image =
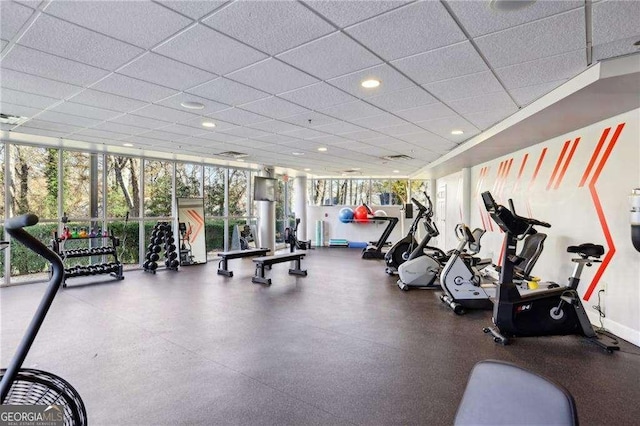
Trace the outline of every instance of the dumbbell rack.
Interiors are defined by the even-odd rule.
[[[67,287],[66,279],[77,277],[105,274],[109,274],[119,280],[124,280],[123,270],[123,266],[118,259],[117,252],[117,248],[120,243],[119,239],[113,235],[89,237],[81,237],[65,239],[59,238],[56,231],[52,240],[52,249],[61,257],[64,263],[68,259],[75,258],[101,256],[113,256],[114,261],[107,263],[93,263],[87,266],[78,266],[69,268],[65,268],[65,275],[63,283],[63,287]],[[66,242],[79,240],[100,240],[102,244],[106,241],[111,245],[104,245],[98,247],[65,249]]]

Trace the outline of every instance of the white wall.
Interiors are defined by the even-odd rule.
[[[605,246],[605,263],[585,268],[579,288],[585,306],[593,322],[597,323],[597,315],[591,306],[598,303],[598,289],[606,290],[602,298],[606,316],[603,324],[615,334],[640,346],[640,254],[631,245],[630,234],[628,194],[640,184],[640,110],[634,110],[471,168],[471,227],[484,225],[481,214],[486,214],[478,194],[489,189],[499,203],[506,204],[509,198],[513,198],[517,213],[551,223],[544,251],[533,272],[544,279],[564,283],[572,271],[571,257],[566,251],[566,246],[588,242]],[[488,229],[482,242],[484,257],[493,254],[494,261],[498,261],[503,236],[492,221],[485,215],[484,227]],[[447,208],[447,222],[450,228],[460,218],[459,213],[453,208]],[[453,175],[443,178],[448,184],[455,185],[457,177]],[[602,207],[600,217],[598,213],[598,200]],[[616,129],[619,133],[614,144]],[[607,229],[611,239],[607,242]],[[539,171],[534,177],[539,162]],[[601,277],[596,276],[600,268]],[[544,158],[539,160],[544,150]]]
[[[435,214],[435,220],[441,235],[437,239],[435,245],[445,251],[455,248],[458,243],[454,230],[457,224],[463,221],[462,198],[463,182],[462,184],[463,172],[458,172],[436,180],[436,194],[435,203],[436,207]],[[442,187],[446,187],[446,202],[443,214],[442,208],[438,206],[438,201],[441,194]]]
[[[307,235],[312,238],[315,237],[315,231],[316,221],[320,220],[324,221],[324,242],[327,247],[329,243],[329,239],[345,239],[349,241],[357,241],[362,242],[377,241],[388,224],[388,222],[351,223],[341,223],[338,218],[338,213],[344,206],[307,206]],[[399,206],[369,206],[373,211],[382,210],[386,212],[388,216],[398,217],[400,219],[387,241],[394,242],[404,236],[412,219],[404,219],[404,213]],[[409,220],[409,225],[404,226],[404,220]],[[354,209],[357,206],[345,206]],[[311,243],[315,244],[315,240]]]

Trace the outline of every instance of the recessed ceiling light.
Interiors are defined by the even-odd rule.
[[[129,143],[123,143],[123,146],[128,147],[133,147],[133,144]]]
[[[461,130],[452,130],[451,133],[453,135],[461,135],[465,133]]]
[[[321,152],[326,152],[327,150],[327,148],[325,147],[320,147],[316,149]]]
[[[204,108],[204,104],[197,102],[189,101],[185,101],[181,103],[181,106],[187,109],[200,110]]]
[[[393,173],[399,173],[399,170],[393,170]]]
[[[309,168],[305,168],[304,171],[311,171],[311,169]]]
[[[305,154],[302,152],[292,152],[292,155],[297,156],[301,156]]]
[[[530,6],[535,3],[536,0],[490,0],[489,5],[491,9],[502,12],[507,12],[519,10],[523,9]]]
[[[379,87],[381,83],[379,80],[373,79],[370,79],[362,81],[361,86],[365,88],[374,88]]]
[[[214,122],[208,121],[204,121],[206,122],[202,122],[202,126],[205,127],[210,128],[214,128],[216,126]]]

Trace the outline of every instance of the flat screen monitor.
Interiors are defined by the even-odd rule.
[[[275,192],[276,184],[277,180],[273,178],[269,178],[256,176],[254,179],[254,201],[269,201],[273,202],[276,201]]]

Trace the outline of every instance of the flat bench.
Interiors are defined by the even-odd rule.
[[[292,275],[307,276],[307,271],[301,269],[301,259],[306,255],[303,253],[287,253],[275,255],[260,257],[253,259],[253,262],[256,263],[256,268],[255,275],[252,279],[252,283],[256,283],[270,285],[272,280],[264,277],[265,268],[277,263],[281,263],[289,261],[295,261],[295,269],[289,269],[289,274]]]
[[[242,258],[258,256],[265,256],[269,252],[269,248],[258,248],[260,249],[237,250],[234,251],[222,252],[216,254],[221,257],[218,268],[217,273],[218,275],[222,275],[230,277],[233,277],[233,271],[228,270],[228,260]]]

